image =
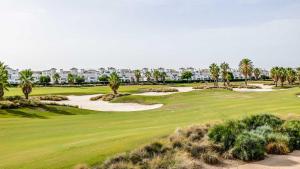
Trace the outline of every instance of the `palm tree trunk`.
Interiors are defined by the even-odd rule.
[[[27,93],[25,93],[25,99],[27,99],[28,101],[29,95],[28,93]]]
[[[0,100],[2,100],[4,95],[4,90],[1,86],[0,91]]]
[[[245,84],[247,87],[247,76],[245,76]]]

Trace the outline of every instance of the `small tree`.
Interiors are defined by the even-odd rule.
[[[226,84],[228,73],[230,68],[228,63],[223,62],[220,66],[221,70],[221,74],[223,82],[223,85],[226,86]]]
[[[271,77],[273,80],[276,87],[278,86],[279,76],[280,76],[279,67],[275,66],[277,67],[273,67],[270,72],[271,73]]]
[[[0,62],[0,100],[2,100],[4,95],[4,91],[7,90],[8,90],[9,83],[8,82],[8,71],[6,70],[7,68],[6,64],[5,66],[3,62]]]
[[[75,81],[77,84],[81,84],[85,82],[85,80],[84,76],[75,76]]]
[[[98,79],[99,82],[108,82],[109,77],[108,76],[104,74],[104,75],[99,76]]]
[[[191,71],[183,71],[181,75],[181,79],[186,80],[188,83],[189,79],[191,79],[193,75]]]
[[[117,73],[115,72],[111,73],[111,74],[108,80],[109,82],[109,86],[112,90],[115,95],[118,94],[118,89],[120,85],[120,79]]]
[[[287,73],[286,69],[282,67],[280,67],[279,70],[279,79],[281,83],[281,87],[285,86],[284,85],[285,80],[286,82]]]
[[[253,71],[255,78],[255,80],[258,80],[261,74],[261,72],[259,68],[255,68]]]
[[[22,91],[24,94],[26,99],[30,98],[29,97],[29,95],[32,91],[33,83],[34,78],[33,80],[32,74],[33,74],[31,70],[27,69],[28,70],[24,70],[19,73],[20,75],[20,85],[22,89]]]
[[[214,82],[214,86],[217,87],[218,85],[218,81],[220,70],[219,66],[217,64],[213,63],[214,64],[211,64],[209,68],[210,70],[210,76],[211,78]]]
[[[249,76],[251,78],[252,73],[253,69],[253,64],[251,60],[247,58],[245,58],[241,60],[239,64],[239,69],[240,71],[243,75],[245,79],[245,84],[247,87],[247,80]]]
[[[287,80],[289,84],[289,85],[293,85],[297,78],[297,73],[294,69],[290,68],[287,68],[286,71]]]
[[[39,81],[40,84],[45,86],[49,84],[51,80],[52,79],[48,76],[40,76]]]
[[[161,72],[160,75],[161,80],[164,84],[167,76],[166,72]]]
[[[231,82],[234,78],[234,77],[232,72],[228,72],[226,78],[227,86],[230,86],[230,80]]]
[[[136,81],[138,84],[140,81],[141,75],[141,71],[139,70],[134,70],[134,73]]]
[[[154,70],[153,75],[154,78],[156,82],[158,82],[160,77],[160,72],[158,70]]]
[[[299,67],[295,70],[297,70],[297,76],[299,84],[300,86],[300,67]]]
[[[152,81],[151,80],[152,75],[151,72],[147,71],[145,74],[146,77],[148,82]]]
[[[52,78],[53,78],[55,84],[58,84],[59,83],[60,75],[57,73],[55,73]]]
[[[68,74],[68,75],[67,79],[69,84],[74,84],[75,82],[75,76],[72,74]]]

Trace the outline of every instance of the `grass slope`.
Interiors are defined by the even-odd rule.
[[[150,111],[130,112],[99,112],[56,106],[51,106],[47,109],[34,109],[0,110],[0,117],[7,117],[5,118],[0,118],[0,147],[1,151],[0,158],[0,169],[68,169],[79,163],[87,163],[92,164],[99,163],[106,159],[107,157],[119,152],[128,151],[141,145],[170,134],[178,127],[186,126],[196,123],[214,122],[231,118],[238,118],[243,117],[249,114],[265,112],[275,113],[284,118],[294,118],[300,116],[300,99],[295,94],[300,92],[300,88],[294,88],[284,91],[280,91],[261,93],[241,93],[224,90],[213,90],[195,91],[187,93],[180,93],[167,96],[158,97],[130,96],[117,99],[115,102],[140,102],[149,104],[154,103],[161,103],[165,104],[162,108]]]

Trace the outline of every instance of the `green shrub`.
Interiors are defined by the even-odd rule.
[[[266,125],[262,126],[257,127],[254,131],[253,129],[252,132],[255,134],[257,134],[261,136],[265,137],[273,132],[273,130],[270,126]]]
[[[38,98],[41,100],[55,101],[59,101],[68,100],[68,97],[64,96],[54,95],[49,95],[45,96],[39,96]]]
[[[283,143],[287,145],[289,145],[290,139],[290,137],[288,135],[280,133],[271,133],[267,135],[266,138],[266,142],[269,143],[275,142],[279,143]]]
[[[210,139],[214,141],[215,143],[219,143],[223,144],[224,149],[226,150],[230,149],[234,145],[237,135],[242,132],[245,127],[238,121],[229,121],[223,124],[219,124],[213,127],[209,131],[208,135]]]
[[[282,125],[284,121],[277,117],[273,115],[269,114],[262,114],[258,115],[253,115],[242,120],[242,122],[246,125],[249,130],[256,129],[258,127],[262,126],[267,125],[273,128],[277,128],[281,126]]]
[[[287,121],[283,124],[282,128],[284,132],[285,132],[289,135],[290,139],[290,145],[292,149],[294,149],[299,150],[300,148],[300,121],[298,120],[293,120],[291,121]]]
[[[220,163],[220,161],[217,154],[213,152],[206,152],[202,154],[201,157],[205,163],[212,165],[214,165]]]
[[[244,132],[237,137],[235,144],[232,150],[232,155],[233,153],[234,157],[245,161],[258,160],[260,160],[264,158],[265,146],[265,142],[264,138],[252,133],[253,132]]]
[[[269,154],[273,154],[284,155],[289,153],[290,151],[287,144],[286,144],[282,142],[270,142],[272,143],[268,143],[266,146],[266,152]]]

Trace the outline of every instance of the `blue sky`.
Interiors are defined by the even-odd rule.
[[[220,63],[224,61],[230,63],[231,67],[237,67],[239,61],[245,56],[249,57],[257,67],[269,68],[274,65],[300,67],[300,0],[295,0],[104,0],[11,0],[0,0],[0,60],[12,67],[18,68],[47,69],[52,67],[61,68],[77,67],[82,68],[95,68],[111,66],[123,68],[161,67],[176,68],[190,66],[201,68],[207,67],[213,62]]]

